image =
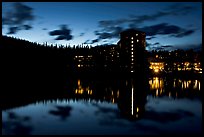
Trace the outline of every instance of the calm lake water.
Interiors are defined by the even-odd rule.
[[[107,80],[103,81],[95,80],[85,80],[81,79],[73,80],[71,84],[67,82],[67,97],[61,98],[40,100],[26,105],[7,109],[2,111],[2,134],[5,135],[21,134],[42,135],[64,135],[90,135],[95,134],[99,135],[122,134],[150,135],[155,134],[202,134],[202,109],[201,88],[201,84],[200,80],[192,80],[172,79],[153,77],[144,82],[137,80],[130,79],[128,80]]]

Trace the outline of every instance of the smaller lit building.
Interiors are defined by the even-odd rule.
[[[149,68],[155,72],[156,73],[162,72],[164,69],[164,62],[150,62],[150,64]]]
[[[202,73],[202,69],[201,64],[200,62],[195,62],[194,65],[194,70],[198,73]]]
[[[80,70],[84,70],[88,69],[93,68],[93,56],[91,55],[81,55],[77,56],[77,54],[74,58],[74,61],[77,69],[78,68]]]

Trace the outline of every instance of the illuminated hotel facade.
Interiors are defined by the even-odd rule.
[[[121,32],[120,36],[120,40],[118,43],[120,50],[120,65],[122,72],[129,72],[133,73],[137,71],[141,71],[144,70],[146,63],[145,65],[146,60],[145,51],[146,44],[145,37],[146,36],[144,32],[139,31],[131,29]]]
[[[98,73],[111,74],[118,74],[123,75],[130,74],[132,77],[132,74],[137,74],[134,76],[141,74],[141,75],[148,74],[158,75],[180,71],[193,71],[196,73],[202,73],[202,67],[200,62],[199,57],[194,56],[194,52],[182,51],[178,51],[180,50],[170,52],[166,51],[147,52],[145,49],[146,47],[146,36],[144,32],[138,31],[133,29],[129,29],[120,33],[120,39],[117,45],[113,45],[99,46],[88,48],[79,48],[73,49],[74,54],[73,55],[73,62],[71,62],[69,66],[71,67],[72,72],[88,74],[89,73],[95,73],[100,74]]]

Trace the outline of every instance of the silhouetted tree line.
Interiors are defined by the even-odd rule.
[[[22,73],[25,72],[30,73],[28,74],[38,72],[48,76],[54,76],[64,75],[64,73],[68,73],[70,75],[76,75],[84,72],[97,73],[97,72],[104,73],[102,72],[109,73],[121,73],[121,64],[127,62],[125,57],[124,59],[119,53],[122,53],[117,45],[105,45],[93,47],[86,45],[75,45],[72,47],[69,45],[48,45],[47,43],[41,44],[34,42],[30,42],[25,40],[4,36],[2,36],[1,50],[3,57],[3,64],[6,69],[11,72],[17,70]],[[137,52],[138,58],[144,58],[144,60],[141,59],[142,63],[147,58],[154,57],[159,54],[159,58],[166,63],[168,63],[168,67],[173,68],[173,63],[178,62],[183,62],[185,61],[194,62],[196,58],[198,62],[201,57],[201,53],[196,53],[192,50],[185,51],[183,50],[177,50],[169,52],[167,51],[158,51],[154,50],[156,51],[140,53],[142,52]],[[145,66],[141,67],[145,69]],[[138,64],[142,64],[141,62]]]

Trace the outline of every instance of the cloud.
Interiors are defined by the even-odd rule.
[[[158,24],[150,26],[146,26],[141,28],[137,28],[137,29],[145,32],[147,36],[163,35],[168,35],[176,37],[182,37],[187,36],[195,32],[195,30],[187,30],[175,25],[170,25],[167,23],[162,23]]]
[[[187,6],[178,4],[174,4],[170,6],[166,9],[162,11],[159,11],[151,15],[146,15],[136,16],[132,15],[131,18],[132,19],[127,20],[131,23],[130,24],[129,26],[133,27],[137,27],[136,26],[147,21],[154,21],[162,17],[169,16],[174,16],[185,15],[189,13],[195,9],[195,8],[191,6]]]
[[[150,40],[155,38],[157,37],[152,36],[150,37],[146,37],[146,40]]]
[[[54,36],[59,36],[54,40],[67,40],[67,41],[72,39],[73,37],[71,34],[71,30],[66,28],[68,27],[65,25],[61,25],[61,28],[58,30],[54,30],[49,32],[49,35]]]
[[[161,45],[159,44],[161,43],[157,42],[152,45]]]
[[[9,28],[9,32],[6,34],[15,34],[19,29],[19,27],[9,27],[8,30]]]
[[[168,49],[174,49],[174,46],[172,45],[162,45],[162,44],[158,42],[151,44],[153,43],[146,42],[146,47],[150,50],[168,50],[166,49],[170,50]]]
[[[27,25],[23,25],[24,29],[26,30],[30,30],[32,27],[33,26]]]
[[[117,38],[119,37],[119,33],[123,30],[122,27],[127,26],[130,28],[138,29],[147,33],[147,36],[152,36],[146,39],[149,40],[156,37],[152,37],[159,34],[162,35],[169,35],[180,38],[181,37],[187,36],[193,33],[196,30],[186,30],[174,25],[170,25],[166,23],[162,23],[155,25],[143,27],[138,26],[142,26],[144,22],[150,21],[154,21],[166,16],[178,16],[182,15],[182,16],[187,14],[194,10],[195,8],[191,6],[186,6],[181,4],[177,4],[175,5],[177,6],[173,5],[170,6],[166,9],[161,10],[155,13],[148,15],[132,15],[127,18],[120,19],[114,20],[102,20],[98,22],[99,24],[99,30],[96,30],[94,34],[98,36],[98,41],[105,39]],[[175,8],[171,8],[174,7],[175,6]]]
[[[79,37],[80,35],[80,37],[85,35],[84,31],[83,33],[80,33]]]
[[[160,47],[164,48],[170,48],[174,46],[172,45],[167,45],[163,46]]]
[[[14,34],[21,30],[29,30],[33,27],[31,25],[25,24],[29,21],[33,21],[35,18],[35,16],[33,14],[32,8],[23,4],[19,2],[12,4],[12,10],[6,12],[4,16],[3,14],[2,21],[2,25],[5,26],[3,25],[8,25],[8,30],[10,31],[6,34]]]
[[[195,32],[193,31],[195,30],[187,30],[185,31],[180,33],[174,36],[179,38],[182,37],[187,36]]]
[[[87,40],[83,43],[86,44],[93,44],[99,41],[99,39],[95,39],[93,40]]]
[[[109,26],[111,27],[104,28],[100,30],[97,30],[94,32],[97,37],[96,39],[92,40],[87,40],[86,39],[85,44],[93,44],[102,40],[104,40],[103,43],[106,39],[106,41],[111,39],[114,38],[119,38],[119,34],[124,30],[122,27],[116,26]],[[104,23],[103,25],[105,25]]]
[[[187,6],[178,4],[174,5],[172,5],[168,7],[168,8],[150,15],[134,15],[128,16],[130,17],[125,19],[111,20],[107,20],[99,21],[99,27],[105,28],[113,26],[119,26],[125,24],[125,23],[130,25],[129,26],[130,28],[134,28],[143,23],[147,21],[154,21],[162,17],[169,16],[174,16],[185,15],[189,13],[195,9],[195,8],[191,6]]]

